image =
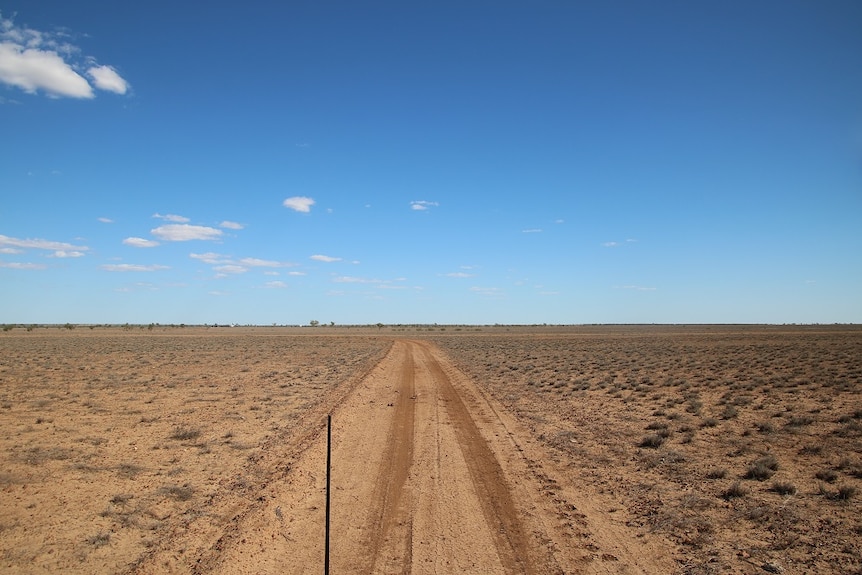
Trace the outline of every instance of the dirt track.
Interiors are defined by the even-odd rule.
[[[324,534],[325,412],[333,409],[331,566],[333,573],[654,573],[674,571],[672,553],[657,541],[637,537],[623,525],[603,518],[596,500],[567,483],[546,452],[512,419],[449,362],[439,349],[425,341],[397,340],[386,357],[355,385],[309,413],[286,445],[269,445],[256,463],[256,485],[228,485],[133,568],[135,573],[308,573],[322,571]]]

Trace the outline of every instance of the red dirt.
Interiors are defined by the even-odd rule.
[[[859,521],[860,447],[862,331],[857,329],[681,328],[606,328],[486,328],[487,334],[440,327],[435,332],[341,329],[168,330],[144,335],[113,330],[20,332],[0,335],[0,428],[3,432],[0,455],[0,571],[22,573],[309,573],[323,569],[326,413],[333,416],[332,573],[765,573],[850,573],[860,569]],[[777,461],[772,482],[745,479],[745,466],[768,453]],[[734,481],[743,486],[742,498],[722,497]],[[661,437],[656,448],[643,446],[650,433]],[[793,494],[776,494],[776,484],[792,485]]]

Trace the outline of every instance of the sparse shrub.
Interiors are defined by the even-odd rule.
[[[774,456],[768,455],[755,460],[749,467],[743,478],[763,481],[772,477],[778,468],[778,463]]]
[[[643,438],[639,445],[640,447],[647,448],[656,449],[660,447],[665,441],[665,437],[658,434],[650,434]]]
[[[738,481],[736,481],[730,486],[725,490],[721,494],[723,498],[727,500],[744,497],[747,493],[747,489]]]
[[[718,421],[716,418],[712,417],[707,417],[709,418],[704,419],[702,423],[702,427],[714,427],[718,425]]]
[[[187,426],[177,426],[174,430],[169,438],[176,440],[190,440],[198,438],[201,434],[201,430]]]
[[[774,427],[771,422],[765,421],[754,424],[761,433],[766,433],[766,434],[774,432]]]
[[[102,547],[109,544],[111,534],[108,532],[101,532],[97,534],[88,538],[87,538],[86,542],[96,547]]]
[[[829,483],[835,482],[838,478],[838,473],[831,469],[824,469],[826,470],[821,470],[816,473],[815,477],[820,480]]]
[[[130,479],[134,479],[138,474],[145,470],[144,468],[135,464],[131,463],[120,463],[116,468],[118,474],[122,477]]]
[[[840,501],[846,501],[856,496],[857,490],[854,486],[844,485],[839,487],[833,498]]]
[[[190,485],[186,484],[182,486],[174,485],[167,486],[160,489],[160,492],[178,501],[186,501],[192,498],[194,493],[194,489]]]
[[[652,422],[646,426],[646,430],[662,431],[666,431],[668,428],[668,424],[664,422],[660,422]]]
[[[738,409],[732,405],[728,404],[725,407],[722,413],[722,418],[726,420],[736,418],[738,415]]]
[[[714,468],[707,472],[706,477],[708,479],[723,479],[727,474],[727,469],[723,468]]]
[[[813,423],[813,418],[806,416],[794,416],[786,423],[786,427],[791,428],[797,428],[809,425]]]
[[[122,493],[124,494],[117,494],[113,496],[109,501],[113,504],[122,505],[126,503],[133,498],[133,494],[128,494]]]
[[[771,488],[772,491],[781,495],[794,495],[797,491],[796,486],[791,483],[787,482],[774,482]]]

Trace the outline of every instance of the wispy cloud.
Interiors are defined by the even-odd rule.
[[[23,253],[23,250],[15,248],[9,247],[4,247],[0,248],[0,254],[18,254]]]
[[[287,288],[289,286],[285,282],[276,280],[274,281],[265,282],[264,287],[268,288],[277,289]]]
[[[633,239],[627,239],[623,242],[613,241],[603,242],[601,245],[609,248],[620,247],[626,244],[635,243],[639,240]]]
[[[298,212],[308,213],[316,202],[312,198],[303,196],[295,196],[284,199],[283,206]]]
[[[196,259],[212,265],[226,264],[231,262],[231,260],[228,256],[224,256],[213,252],[209,252],[201,254],[191,253],[190,256],[192,259]]]
[[[324,255],[320,255],[319,254],[310,256],[310,259],[317,261],[329,263],[341,261],[343,259],[339,257],[335,257]]]
[[[158,213],[154,213],[152,217],[158,219],[175,223],[187,223],[191,220],[188,218],[183,216],[172,214],[167,214],[163,215]]]
[[[224,265],[215,266],[213,269],[220,274],[240,274],[248,272],[248,268],[244,266],[233,264],[228,264]]]
[[[28,249],[38,249],[54,251],[77,251],[84,252],[90,249],[85,246],[77,246],[69,243],[40,239],[21,239],[0,235],[0,247],[4,247]]]
[[[160,245],[160,243],[156,241],[143,238],[135,237],[128,237],[123,240],[122,243],[133,247],[144,248],[150,248],[155,247]]]
[[[0,261],[0,267],[5,268],[25,270],[33,270],[44,269],[48,266],[41,264],[32,263],[12,262],[4,262]]]
[[[0,82],[20,89],[33,95],[41,91],[54,98],[65,97],[88,99],[95,98],[94,88],[123,95],[129,90],[129,84],[113,67],[96,64],[94,57],[82,55],[79,48],[67,42],[64,34],[57,32],[43,32],[16,24],[12,19],[3,18],[0,14]],[[92,79],[92,84],[86,79],[85,75]]]
[[[364,278],[352,276],[338,276],[333,279],[333,282],[338,283],[344,283],[367,284],[376,284],[383,283],[383,280],[375,279]]]
[[[522,233],[539,233],[543,232],[543,230],[539,228],[533,228],[529,229],[526,229],[522,230]]]
[[[114,68],[110,66],[103,65],[92,67],[87,71],[87,75],[93,79],[96,88],[122,95],[128,91],[129,85],[127,81],[120,76]]]
[[[169,266],[159,265],[120,264],[104,264],[100,266],[102,270],[113,272],[151,272],[169,269]]]
[[[106,217],[100,217],[96,219],[102,223],[109,224],[114,223],[114,220],[111,219]]]
[[[418,201],[411,201],[410,204],[412,210],[417,211],[424,211],[430,209],[431,207],[435,207],[439,206],[439,202],[431,201],[420,200]]]
[[[464,272],[453,272],[445,274],[446,277],[459,278],[466,278],[475,277],[475,274],[472,274]]]
[[[239,260],[239,264],[251,267],[268,267],[270,268],[287,267],[294,265],[290,263],[247,257]]]
[[[492,287],[486,287],[474,286],[469,289],[475,293],[487,297],[502,297],[504,294],[502,288]]]
[[[225,220],[220,223],[219,226],[226,229],[239,230],[244,229],[244,225],[236,222]]]
[[[75,250],[57,250],[50,254],[49,257],[62,258],[75,258],[82,257],[86,254],[84,252]]]
[[[152,229],[151,233],[158,238],[165,241],[179,241],[202,240],[210,241],[219,239],[224,234],[221,230],[211,227],[187,224],[169,224]]]
[[[248,272],[252,268],[268,268],[271,269],[264,273],[277,275],[277,272],[271,272],[272,268],[290,267],[296,265],[289,262],[284,262],[248,257],[237,260],[231,257],[212,252],[202,253],[204,254],[191,253],[190,258],[195,259],[214,266],[213,269],[217,273],[216,277],[221,278]]]

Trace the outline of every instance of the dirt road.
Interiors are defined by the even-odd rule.
[[[323,571],[325,455],[325,411],[333,410],[331,567],[333,573],[669,573],[675,569],[670,552],[660,541],[637,536],[624,526],[625,517],[608,518],[606,501],[567,480],[564,467],[555,462],[528,433],[427,341],[396,340],[387,356],[361,381],[306,417],[285,445],[271,445],[247,472],[201,508],[134,568],[135,573],[311,573]]]

